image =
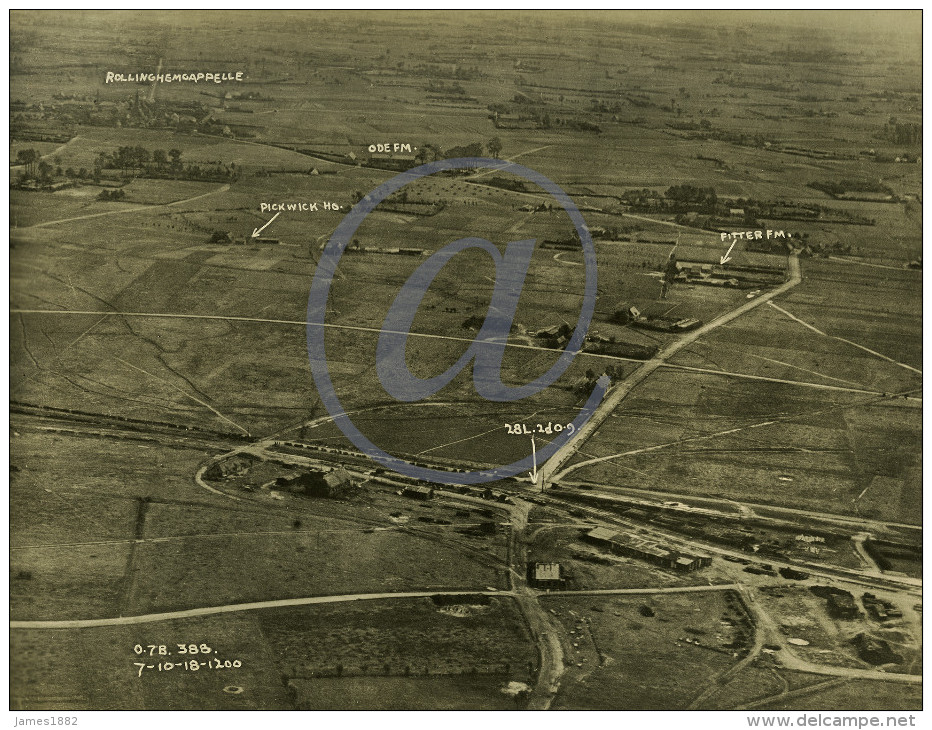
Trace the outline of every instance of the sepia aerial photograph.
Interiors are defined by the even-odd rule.
[[[907,726],[923,707],[922,686],[922,79],[922,10],[26,10],[9,12],[9,709],[14,716],[71,719],[77,711],[251,710],[724,711],[751,719],[876,712],[882,726]]]

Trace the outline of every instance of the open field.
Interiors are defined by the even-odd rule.
[[[145,626],[45,631],[20,630],[14,633],[12,651],[27,659],[13,681],[12,692],[22,710],[87,709],[185,709],[233,710],[238,709],[292,709],[290,699],[282,684],[280,670],[264,639],[255,614],[247,613],[163,622]],[[205,644],[213,650],[210,655],[197,654],[199,662],[210,657],[241,661],[241,667],[234,669],[184,669],[182,665],[189,655],[182,655],[178,644]],[[165,656],[149,655],[149,645],[167,647]],[[159,671],[159,662],[179,665],[168,671]],[[242,691],[235,694],[223,691],[225,687],[240,687]],[[154,664],[154,669],[140,669],[135,663]],[[141,655],[133,650],[138,644],[143,651]]]
[[[923,708],[921,688],[917,685],[909,685],[893,682],[867,682],[854,680],[828,685],[824,688],[805,693],[802,697],[795,697],[791,700],[782,700],[778,698],[758,706],[759,710],[842,711],[897,711],[918,710]]]
[[[712,375],[665,370],[626,400],[600,432],[586,444],[577,457],[578,464],[590,458],[620,455],[573,471],[572,478],[619,485],[648,483],[663,491],[728,498],[914,523],[919,519],[920,479],[914,467],[919,447],[920,418],[918,409],[895,407],[879,397],[813,389]],[[891,477],[898,488],[895,497],[869,494],[871,485],[878,476]],[[663,443],[668,445],[658,450],[637,452]]]
[[[293,497],[284,503],[267,499],[233,502],[200,489],[191,478],[207,453],[159,446],[150,442],[42,432],[25,423],[17,424],[11,506],[18,525],[12,555],[14,618],[22,620],[78,618],[148,612],[280,598],[354,592],[364,572],[371,571],[371,591],[394,591],[407,589],[507,587],[494,565],[505,558],[504,546],[496,538],[469,539],[453,532],[456,522],[474,524],[482,517],[456,518],[454,508],[436,504],[424,509],[397,497],[381,496],[349,503]],[[106,448],[109,470],[82,469],[80,465],[89,458],[98,458],[100,446]],[[451,525],[434,530],[417,518],[428,515]],[[413,533],[388,515],[408,515]],[[176,586],[166,594],[160,587],[169,584]],[[381,524],[389,531],[373,531]]]
[[[528,681],[529,666],[536,662],[534,649],[522,617],[510,598],[490,598],[465,594],[443,602],[425,598],[324,605],[290,609],[271,609],[260,614],[262,631],[285,673],[294,678],[373,675],[416,676],[443,674],[494,674],[521,681]]]
[[[486,585],[506,587],[494,571],[459,554],[455,550],[407,535],[390,532],[355,531],[348,533],[302,533],[295,535],[262,536],[251,539],[233,536],[211,540],[208,548],[202,548],[203,542],[195,539],[147,544],[138,550],[135,565],[137,573],[129,603],[134,614],[314,595],[444,589],[484,589]],[[175,586],[169,594],[165,590],[165,585]]]
[[[567,633],[568,667],[563,689],[555,701],[555,709],[593,709],[614,710],[683,709],[718,675],[736,664],[738,659],[732,655],[743,645],[734,632],[743,613],[739,604],[728,602],[727,594],[715,593],[680,596],[549,598],[541,602],[554,611]],[[647,605],[655,614],[646,618],[639,609]],[[685,638],[699,641],[701,645],[685,642]]]
[[[520,709],[513,698],[501,690],[509,681],[507,676],[441,676],[414,677],[355,677],[300,679],[290,680],[296,691],[296,703],[301,709],[316,710],[512,710]]]
[[[877,711],[904,711],[922,709],[922,700],[918,685],[879,681],[865,681],[841,677],[831,677],[787,670],[776,665],[771,655],[766,654],[734,676],[725,684],[707,695],[695,708],[705,710],[747,710],[755,712],[778,710],[805,711],[809,710],[826,711],[870,710]]]

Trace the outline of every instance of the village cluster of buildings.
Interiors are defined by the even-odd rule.
[[[894,604],[888,601],[878,597],[871,593],[865,592],[862,597],[862,601],[865,608],[877,621],[884,622],[895,619],[902,618],[903,612]]]
[[[683,572],[691,572],[710,565],[712,560],[710,555],[699,553],[688,553],[653,540],[603,527],[598,527],[589,531],[585,536],[586,540],[608,550],[613,553],[646,561],[658,566]]]
[[[828,589],[832,592],[827,592],[827,611],[834,618],[845,620],[854,620],[864,617],[853,594],[847,591],[836,589]],[[863,594],[862,601],[865,608],[872,618],[880,622],[884,622],[896,619],[902,618],[903,612],[893,603],[868,592]]]

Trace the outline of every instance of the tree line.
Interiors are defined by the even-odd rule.
[[[141,146],[121,146],[111,153],[101,152],[95,160],[94,169],[95,179],[99,179],[106,168],[120,170],[122,176],[165,178],[214,181],[236,180],[239,174],[235,162],[228,165],[218,162],[211,166],[204,166],[194,163],[185,164],[182,158],[182,153],[178,148],[149,150]]]

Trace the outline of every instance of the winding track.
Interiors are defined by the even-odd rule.
[[[129,208],[124,208],[80,216],[43,222],[30,226],[14,229],[18,231],[24,231],[38,228],[42,228],[64,223],[101,217],[139,212],[147,212],[151,210],[171,207],[188,203],[229,190],[230,184],[225,184],[215,190],[185,199],[163,204],[151,205],[139,205]]]

